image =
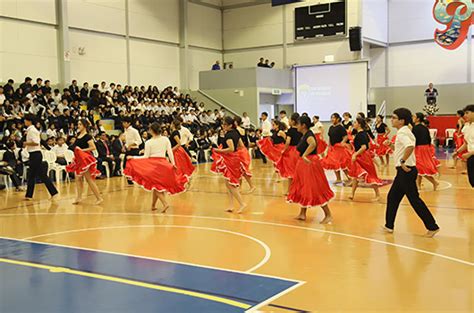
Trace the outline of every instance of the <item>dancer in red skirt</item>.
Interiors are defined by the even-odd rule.
[[[246,133],[246,130],[241,127],[242,123],[242,119],[239,115],[234,118],[234,125],[237,131],[239,132],[240,138],[239,144],[237,152],[238,152],[243,170],[243,177],[247,182],[250,188],[246,193],[249,194],[253,193],[256,189],[252,181],[252,174],[250,170],[251,158],[248,150],[249,144],[249,140]]]
[[[77,196],[73,204],[79,204],[82,200],[82,196],[84,185],[84,178],[94,194],[96,198],[95,206],[103,202],[103,198],[101,196],[98,188],[94,180],[96,177],[101,175],[100,171],[97,170],[96,166],[97,162],[96,158],[91,153],[96,150],[96,147],[92,136],[88,132],[89,123],[87,119],[80,119],[78,123],[78,134],[74,146],[74,158],[72,163],[66,166],[66,170],[69,172],[74,172],[76,177],[76,182]]]
[[[258,141],[257,144],[260,150],[266,157],[272,161],[274,166],[277,165],[276,164],[281,157],[281,154],[285,146],[284,144],[286,140],[286,133],[287,125],[277,120],[273,120],[272,125],[272,137],[266,137]],[[276,182],[280,182],[280,175],[278,171],[275,167],[275,174],[277,175]]]
[[[324,131],[324,127],[322,123],[319,120],[319,116],[313,116],[313,127],[312,125],[311,130],[314,134],[317,142],[317,151],[318,155],[323,155],[326,150],[328,145],[323,136]]]
[[[351,153],[347,144],[348,137],[346,129],[342,126],[341,122],[341,118],[338,113],[334,113],[331,117],[332,124],[329,129],[328,132],[330,144],[326,157],[321,161],[322,166],[327,170],[333,170],[335,173],[337,179],[335,183],[342,183],[341,175],[340,171],[342,170],[347,176],[347,170],[350,164],[351,160]]]
[[[379,158],[382,166],[389,166],[390,150],[391,152],[390,146],[386,144],[388,137],[390,133],[390,129],[383,121],[383,115],[377,115],[376,120],[377,143],[376,154]],[[385,157],[385,163],[384,160],[384,155]]]
[[[297,112],[291,115],[289,122],[290,127],[286,133],[286,140],[284,149],[282,151],[281,157],[275,165],[282,178],[287,178],[289,181],[287,194],[289,193],[289,189],[291,185],[293,178],[295,170],[296,164],[300,156],[296,148],[301,139],[302,135],[296,128],[297,123],[300,116]]]
[[[300,157],[296,164],[294,175],[287,199],[290,203],[297,203],[301,206],[300,213],[297,218],[299,220],[306,220],[307,209],[316,206],[321,206],[325,214],[324,219],[319,223],[326,224],[332,222],[332,217],[328,202],[335,196],[329,185],[324,170],[321,165],[317,153],[317,146],[314,135],[310,129],[311,125],[310,119],[306,115],[299,118],[297,126],[298,131],[303,135],[297,147]]]
[[[463,129],[466,123],[465,114],[463,110],[458,110],[457,113],[458,120],[456,126],[456,131],[453,136],[455,144],[455,151],[457,151],[464,143]],[[454,163],[452,167],[450,168],[455,169],[457,166],[457,161],[461,159],[463,166],[464,170],[465,170],[466,162],[465,158],[461,155],[455,154],[453,154]]]
[[[352,193],[349,199],[353,200],[358,186],[359,180],[363,180],[367,184],[371,185],[374,190],[376,196],[375,200],[378,201],[380,196],[379,187],[382,183],[381,179],[377,175],[376,169],[372,158],[368,150],[369,144],[369,137],[365,130],[367,127],[366,120],[360,117],[358,117],[353,125],[354,128],[357,132],[354,139],[354,143],[355,151],[352,156],[352,162],[348,174],[353,179],[352,184]]]
[[[416,113],[413,117],[414,124],[412,131],[416,139],[415,153],[416,163],[416,167],[418,171],[417,184],[419,190],[421,186],[422,176],[432,183],[434,190],[436,190],[439,184],[436,180],[434,176],[438,174],[437,164],[434,160],[433,155],[431,148],[431,137],[428,128],[422,124],[424,120],[424,113]]]
[[[240,135],[234,125],[234,120],[228,116],[224,118],[223,124],[223,128],[225,132],[225,139],[222,148],[214,149],[213,152],[212,159],[214,160],[211,169],[212,172],[222,174],[226,180],[226,186],[228,191],[229,201],[229,207],[226,212],[233,212],[234,198],[238,202],[240,207],[238,213],[242,213],[246,206],[242,199],[239,189],[241,179],[243,175],[241,160],[237,151],[238,145],[239,145]]]
[[[163,206],[162,214],[170,207],[166,199],[166,193],[173,195],[186,191],[185,186],[187,182],[187,178],[181,174],[177,170],[170,140],[166,137],[162,135],[161,127],[156,122],[150,125],[150,131],[153,138],[145,142],[144,156],[128,156],[128,161],[124,173],[125,176],[148,191],[152,191],[152,201],[151,210],[156,211],[156,205],[158,198]]]
[[[175,161],[177,169],[179,174],[183,175],[187,179],[188,183],[190,179],[195,170],[195,168],[190,157],[189,156],[181,145],[181,137],[179,131],[181,128],[181,122],[178,120],[174,120],[171,124],[171,131],[170,140],[172,147]]]

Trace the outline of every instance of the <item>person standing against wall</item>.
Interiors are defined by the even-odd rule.
[[[474,187],[474,104],[472,104],[467,106],[464,110],[464,115],[467,120],[462,130],[464,139],[464,144],[460,148],[456,150],[455,154],[464,158],[467,162],[467,168],[468,176],[471,187]],[[467,149],[467,153],[462,153]]]

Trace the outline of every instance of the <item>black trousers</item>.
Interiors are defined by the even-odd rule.
[[[468,158],[467,163],[467,168],[468,176],[471,187],[474,187],[474,156],[472,156]]]
[[[394,229],[394,224],[399,205],[404,196],[407,196],[410,204],[421,219],[428,230],[435,230],[440,229],[433,216],[426,205],[420,197],[419,194],[416,183],[416,179],[418,174],[416,167],[411,167],[411,171],[407,173],[402,168],[397,168],[397,174],[389,192],[387,197],[386,216],[386,222],[385,226],[390,229]]]
[[[125,170],[127,160],[127,156],[138,156],[140,151],[139,149],[131,149],[125,153],[125,157],[123,162],[123,167]],[[134,183],[131,180],[127,179],[128,184],[131,185]]]
[[[56,195],[58,192],[57,190],[49,178],[47,174],[47,168],[43,163],[42,154],[40,151],[36,151],[29,154],[29,171],[27,185],[26,198],[32,198],[33,196],[37,177],[44,183],[50,194],[52,196]]]

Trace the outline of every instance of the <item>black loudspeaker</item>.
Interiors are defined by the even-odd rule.
[[[367,117],[370,118],[375,118],[376,116],[376,105],[374,104],[368,104],[367,109]]]
[[[357,26],[358,27],[351,27],[349,30],[349,34],[350,50],[353,51],[361,51],[362,49],[362,44],[361,27]]]

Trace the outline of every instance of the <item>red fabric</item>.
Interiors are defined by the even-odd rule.
[[[250,168],[251,160],[249,152],[246,147],[242,147],[237,150],[238,155],[241,163],[241,167],[244,175],[248,177],[251,177],[252,175]]]
[[[430,149],[432,158],[433,158],[433,162],[435,163],[436,167],[440,167],[441,166],[441,162],[437,159],[435,150],[435,146],[434,145],[430,145]]]
[[[96,177],[101,175],[100,171],[96,169],[97,162],[96,158],[92,154],[88,152],[84,152],[84,151],[77,147],[76,147],[74,151],[74,158],[71,164],[66,166],[66,170],[69,172],[73,172],[77,175],[81,177],[84,173],[89,172],[92,178],[96,178]]]
[[[376,157],[376,153],[378,145],[377,144],[373,139],[369,137],[369,147],[368,151],[372,159]]]
[[[437,164],[433,155],[432,145],[420,145],[415,147],[416,166],[419,175],[424,176],[435,176],[438,172],[437,168]]]
[[[460,148],[464,143],[464,136],[462,133],[458,135],[458,134],[456,131],[453,136],[453,137],[455,144],[456,150]],[[455,157],[464,161],[466,161],[466,160],[462,155],[458,155]]]
[[[281,151],[283,151],[285,145],[284,144],[280,144],[274,145],[269,136],[258,141],[257,144],[261,152],[270,160],[274,163],[275,163],[280,159],[281,155]]]
[[[126,167],[124,170],[124,175],[148,191],[155,190],[161,192],[166,192],[169,194],[175,194],[183,192],[186,190],[185,186],[188,180],[184,176],[179,174],[177,170],[166,158],[153,157],[151,158],[141,158],[131,159],[127,161]]]
[[[190,178],[195,170],[195,168],[193,164],[192,163],[191,159],[184,149],[184,148],[180,147],[173,151],[176,166],[177,168],[178,174],[182,175],[188,179]]]
[[[384,144],[385,141],[389,140],[387,135],[383,134],[378,134],[377,137],[377,142],[376,151],[375,151],[377,156],[384,156],[390,153],[391,151],[391,149],[389,145]]]
[[[328,145],[321,134],[315,134],[315,136],[317,144],[317,154],[321,154],[324,153],[327,148]]]
[[[342,170],[346,169],[350,166],[351,158],[351,151],[343,145],[339,143],[333,146],[330,146],[328,152],[326,156],[321,162],[324,169],[331,170]]]
[[[280,159],[279,159],[275,165],[275,166],[281,177],[286,178],[293,178],[296,166],[296,164],[300,158],[299,152],[297,150],[295,146],[289,146],[287,150],[282,154]]]
[[[240,186],[240,181],[242,177],[243,173],[242,168],[241,159],[238,152],[224,153],[219,153],[213,150],[212,155],[213,162],[211,166],[211,172],[221,174],[228,180],[231,185],[236,186]]]
[[[303,207],[321,206],[326,204],[334,197],[334,193],[330,187],[323,168],[317,155],[312,155],[307,158],[311,160],[311,163],[307,163],[301,158],[297,161],[295,169],[294,175],[287,199],[288,202],[297,203]]]
[[[375,185],[381,185],[383,184],[382,180],[378,177],[376,169],[372,158],[370,152],[366,151],[358,156],[354,162],[351,162],[348,173],[348,177],[354,178],[363,179],[366,184]]]
[[[445,130],[449,128],[454,128],[456,127],[452,127],[456,125],[458,121],[458,117],[454,115],[449,115],[451,116],[428,116],[427,118],[430,124],[429,128],[433,129],[437,129],[437,137],[440,141],[440,144],[444,145],[445,137]]]

